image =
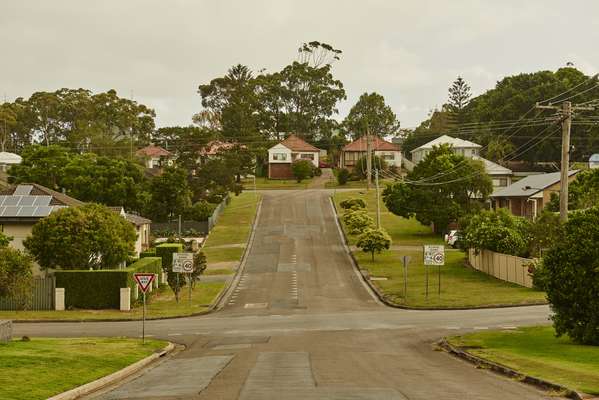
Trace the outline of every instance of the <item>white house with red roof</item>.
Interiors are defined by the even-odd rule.
[[[272,147],[268,150],[269,162],[268,175],[269,179],[286,179],[293,178],[291,166],[294,161],[299,160],[309,160],[315,167],[319,167],[319,161],[320,149],[317,148],[294,135],[290,135],[286,139]]]
[[[384,160],[388,166],[395,166],[399,168],[401,167],[402,159],[401,149],[399,145],[387,141],[377,136],[371,136],[371,147],[374,154]],[[366,156],[367,152],[367,140],[366,136],[363,136],[343,147],[339,161],[339,167],[352,170],[358,161],[360,159]]]
[[[165,165],[171,165],[173,158],[173,154],[167,150],[159,146],[158,147],[152,144],[141,149],[137,150],[136,155],[144,160],[146,168],[154,169],[159,168]]]

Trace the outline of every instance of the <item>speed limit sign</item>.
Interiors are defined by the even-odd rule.
[[[188,273],[193,273],[194,269],[193,257],[194,253],[173,253],[173,272]]]
[[[440,266],[444,265],[444,261],[445,257],[444,252],[444,245],[424,245],[424,265],[429,265]]]

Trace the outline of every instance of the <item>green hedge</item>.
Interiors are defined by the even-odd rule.
[[[138,260],[129,267],[121,270],[87,270],[55,271],[56,283],[56,287],[65,289],[65,306],[68,308],[91,309],[105,309],[109,308],[116,309],[120,309],[120,289],[127,287],[132,288],[132,294],[136,283],[132,275],[137,272],[146,272],[160,274],[162,270],[161,259],[157,257],[149,257]]]
[[[141,258],[152,257],[156,257],[156,252],[155,248],[152,248],[145,251],[141,252],[140,252],[139,256],[140,260]]]
[[[164,243],[156,246],[156,256],[162,258],[162,268],[165,270],[171,270],[172,268],[173,253],[178,252],[183,252],[183,245],[180,243]]]

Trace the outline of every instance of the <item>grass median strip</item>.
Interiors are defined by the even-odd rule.
[[[270,179],[263,177],[256,177],[256,190],[283,189],[306,189],[309,185],[313,178],[306,179],[299,183],[294,179]],[[254,189],[254,183],[253,179],[246,179],[242,182],[245,190],[250,191]]]
[[[191,306],[188,301],[188,287],[182,289],[182,297],[177,304],[172,290],[167,286],[162,286],[157,293],[153,293],[152,297],[147,306],[147,319],[188,316],[206,310],[220,292],[224,286],[224,282],[198,282],[192,292]],[[115,310],[76,310],[54,311],[0,311],[0,319],[23,320],[73,320],[136,319],[142,319],[142,306],[136,306],[130,312]]]
[[[450,338],[449,342],[456,347],[460,347],[477,356],[511,368],[521,373],[562,385],[571,389],[594,395],[599,395],[599,346],[587,346],[574,344],[568,337],[556,338],[554,329],[548,325],[541,327],[529,327],[506,331],[491,331],[464,335]]]
[[[7,400],[25,400],[44,399],[90,382],[115,372],[148,356],[166,346],[166,342],[157,340],[147,340],[144,346],[139,339],[112,338],[74,338],[69,339],[47,338],[34,338],[29,341],[14,340],[6,344],[0,344],[0,398]]]

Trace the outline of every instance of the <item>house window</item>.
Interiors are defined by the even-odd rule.
[[[310,153],[304,153],[302,154],[301,155],[301,159],[315,160],[314,159],[314,154]]]
[[[503,187],[507,186],[507,178],[495,178],[497,179],[492,179],[492,182],[493,186],[498,187]]]
[[[383,160],[390,161],[394,161],[395,159],[395,158],[394,154],[383,154],[382,157]]]
[[[285,153],[274,153],[273,156],[273,160],[278,161],[286,161],[287,159],[287,154]]]

